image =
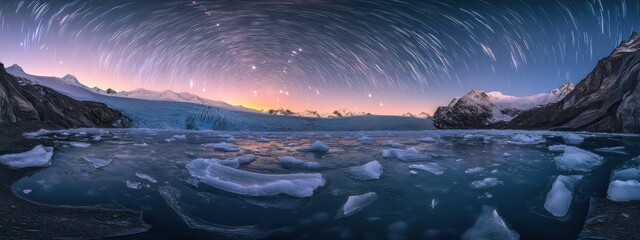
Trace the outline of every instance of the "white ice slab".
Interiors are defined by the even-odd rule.
[[[343,217],[352,215],[356,213],[372,203],[376,200],[378,196],[375,192],[369,192],[364,194],[360,195],[349,196],[346,202],[339,213],[340,216]]]
[[[372,161],[360,166],[358,166],[352,167],[347,170],[348,175],[356,179],[363,180],[368,180],[379,179],[379,178],[383,172],[382,165],[377,161]]]
[[[26,152],[13,154],[8,154],[0,156],[0,163],[15,168],[38,167],[45,167],[51,165],[51,160],[53,153],[53,147],[43,147],[42,145],[38,145],[31,150]]]
[[[553,183],[552,187],[547,195],[544,205],[545,209],[549,212],[556,217],[565,217],[570,207],[573,198],[573,194],[578,183],[583,177],[579,175],[564,176],[566,175],[559,175]]]

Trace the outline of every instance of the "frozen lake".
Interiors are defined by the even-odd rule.
[[[30,137],[54,139],[56,144],[50,166],[15,183],[12,188],[19,195],[30,200],[48,204],[123,207],[143,212],[144,221],[152,225],[151,231],[142,235],[159,239],[199,238],[348,239],[438,239],[463,238],[476,239],[487,234],[525,239],[574,239],[580,231],[588,211],[588,198],[592,196],[606,197],[609,178],[614,168],[640,154],[640,136],[584,133],[505,131],[320,132],[235,132],[126,129],[77,129],[35,134]],[[546,202],[551,189],[569,189],[569,199],[560,191]],[[565,175],[555,183],[557,175]]]

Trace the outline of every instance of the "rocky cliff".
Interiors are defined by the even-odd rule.
[[[624,41],[608,56],[600,60],[592,72],[576,86],[574,90],[558,102],[522,113],[511,121],[505,128],[527,129],[578,130],[606,132],[640,133],[640,35],[634,32],[628,40]]]
[[[6,72],[3,64],[0,62],[0,123],[1,133],[5,135],[12,131],[41,128],[67,128],[90,127],[130,127],[130,121],[118,111],[112,109],[101,103],[78,101],[59,93],[52,89],[36,84],[32,84],[29,80],[16,77]]]

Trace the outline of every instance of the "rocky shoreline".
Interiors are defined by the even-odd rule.
[[[116,209],[96,207],[55,206],[32,202],[22,198],[13,192],[11,187],[15,181],[39,171],[39,168],[21,169],[11,169],[2,165],[0,169],[0,214],[0,235],[4,239],[49,239],[58,238],[91,239],[123,236],[147,231],[151,227],[142,221],[142,213],[124,209]],[[0,153],[10,147],[15,150],[28,149],[38,144],[47,144],[47,142],[25,139],[20,136],[5,135],[3,133],[0,138]]]

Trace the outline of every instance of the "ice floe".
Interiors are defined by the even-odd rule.
[[[405,145],[400,143],[390,140],[386,142],[381,145],[384,146],[395,148],[403,148],[404,146]]]
[[[348,168],[346,172],[350,176],[356,179],[362,180],[366,180],[379,179],[381,175],[383,172],[382,165],[377,161],[372,161],[362,165]]]
[[[546,142],[546,141],[543,137],[539,135],[529,134],[516,134],[516,135],[512,137],[510,141],[507,141],[508,143],[520,145],[524,145],[537,144]]]
[[[567,144],[574,145],[578,145],[584,142],[584,137],[581,136],[573,133],[570,133],[563,136],[562,137],[566,145]]]
[[[329,148],[324,142],[320,141],[315,141],[314,143],[308,146],[298,148],[297,151],[304,152],[308,152],[325,153],[329,151]]]
[[[471,184],[471,187],[475,189],[482,189],[491,188],[503,183],[496,178],[486,178],[482,180],[473,181]]]
[[[427,163],[425,164],[412,164],[408,166],[411,169],[416,169],[426,171],[438,176],[444,174],[444,167],[441,166],[437,163]]]
[[[622,151],[626,148],[623,146],[619,146],[615,147],[599,148],[595,149],[596,153],[597,152],[611,153],[623,155],[628,155],[628,153],[624,151]]]
[[[174,135],[171,137],[177,140],[184,140],[186,139],[186,135]]]
[[[196,159],[187,164],[186,167],[191,176],[201,182],[219,189],[238,194],[252,196],[271,196],[280,194],[284,194],[296,197],[308,197],[312,196],[315,189],[324,186],[325,181],[320,173],[275,174],[266,174],[244,171],[224,166],[219,164],[215,161],[207,159]]]
[[[146,180],[150,182],[151,183],[157,183],[157,180],[153,177],[149,175],[143,173],[135,172],[135,174],[138,178]]]
[[[28,194],[32,192],[32,190],[30,189],[24,189],[21,191],[25,194]]]
[[[417,149],[413,148],[409,148],[408,150],[396,149],[391,149],[383,150],[382,154],[383,158],[395,158],[404,161],[421,161],[428,160],[429,156],[423,154],[418,151]]]
[[[427,137],[423,138],[417,139],[417,141],[422,142],[436,142],[437,140],[431,137]]]
[[[600,166],[603,162],[603,157],[593,153],[573,146],[559,145],[549,146],[549,151],[563,152],[563,154],[554,158],[557,168],[563,171],[570,171],[589,172],[594,169]]]
[[[83,156],[82,159],[90,163],[96,169],[105,167],[109,165],[113,161],[111,158],[107,159],[98,157],[88,156]]]
[[[91,146],[91,144],[90,143],[78,142],[69,142],[70,145],[74,147],[83,148],[87,148]]]
[[[372,203],[378,198],[377,194],[374,192],[370,192],[360,195],[349,196],[346,202],[341,209],[338,215],[341,217],[344,217],[352,215],[356,213]]]
[[[134,189],[140,189],[142,186],[143,185],[139,182],[134,181],[126,180],[126,184],[127,188]]]
[[[511,229],[498,213],[496,209],[492,208],[493,207],[484,206],[481,215],[477,219],[473,226],[464,233],[461,237],[461,239],[466,240],[474,240],[483,239],[487,240],[491,239],[510,240],[515,240],[520,238],[519,234],[515,231]]]
[[[613,201],[622,202],[629,201],[640,200],[640,155],[625,164],[624,168],[617,170],[612,174],[611,181],[609,185],[607,194],[607,198]]]
[[[238,146],[234,144],[228,143],[222,142],[224,143],[215,143],[201,144],[202,147],[206,148],[210,148],[216,150],[214,151],[229,152],[238,152],[239,150]]]
[[[465,170],[465,174],[477,174],[482,172],[486,170],[482,167],[475,167],[473,168],[472,168]]]
[[[300,168],[312,170],[312,169],[316,169],[320,168],[320,164],[316,162],[310,162],[298,159],[294,157],[290,156],[279,157],[279,164],[284,168]]]
[[[544,205],[545,209],[555,217],[565,217],[567,214],[571,204],[576,187],[578,183],[583,177],[579,175],[569,175],[571,176],[559,175],[555,180],[549,192],[546,197]]]
[[[45,147],[41,145],[38,145],[31,150],[23,153],[7,154],[0,156],[0,163],[15,168],[38,167],[43,167],[51,165],[51,159],[53,155],[53,147]]]

